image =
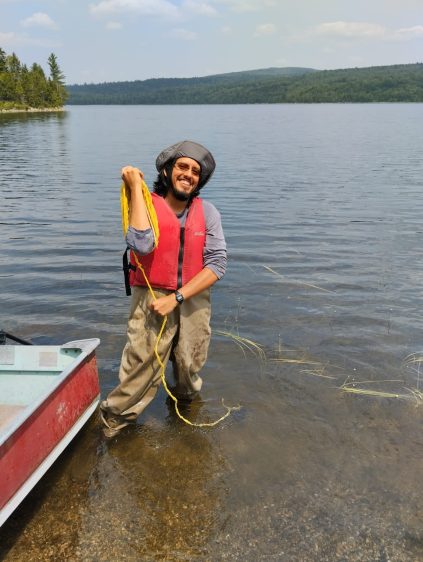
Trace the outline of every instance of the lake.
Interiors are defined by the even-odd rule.
[[[183,138],[196,140],[211,149],[217,162],[216,172],[203,194],[220,209],[229,252],[228,273],[213,289],[212,344],[203,376],[202,401],[189,412],[190,420],[212,421],[224,413],[221,402],[242,407],[215,429],[190,428],[177,419],[162,389],[135,427],[106,442],[95,416],[0,531],[0,560],[149,560],[415,561],[423,559],[422,505],[423,319],[421,312],[423,289],[422,230],[423,202],[423,160],[421,148],[422,104],[324,104],[320,105],[184,106],[73,106],[58,114],[0,115],[0,167],[2,204],[0,218],[0,327],[37,343],[58,344],[81,338],[99,337],[98,362],[103,397],[116,385],[130,302],[124,291],[121,258],[124,249],[119,206],[120,168],[127,163],[141,167],[150,186],[155,178],[154,160],[161,149]]]

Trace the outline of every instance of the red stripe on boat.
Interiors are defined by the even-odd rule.
[[[0,448],[0,509],[8,502],[54,448],[63,438],[99,394],[99,387],[96,358],[93,352],[85,361],[78,365],[60,385],[6,441]]]

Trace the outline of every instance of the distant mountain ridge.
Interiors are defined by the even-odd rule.
[[[269,68],[249,70],[243,71],[236,71],[228,73],[223,73],[215,75],[206,76],[205,78],[209,78],[216,77],[220,78],[223,77],[233,78],[252,77],[265,77],[288,76],[296,76],[305,74],[311,72],[318,72],[317,69],[301,67],[269,67]]]
[[[320,70],[298,67],[276,67],[189,78],[156,78],[123,82],[112,82],[97,84],[71,85],[67,87],[69,95],[68,104],[214,104],[283,103],[364,102],[423,102],[423,63],[333,70]]]

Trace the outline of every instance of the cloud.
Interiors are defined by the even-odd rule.
[[[142,15],[168,17],[179,17],[180,11],[178,7],[166,0],[102,0],[96,4],[91,4],[89,7],[91,13],[96,16],[108,15],[118,13],[136,13]]]
[[[42,27],[52,29],[57,29],[57,25],[49,15],[45,13],[40,12],[36,12],[30,16],[25,19],[21,21],[21,25],[26,28],[33,27]]]
[[[108,23],[107,21],[106,28],[108,30],[118,30],[122,29],[123,25],[119,22],[113,21],[109,21]]]
[[[257,26],[255,31],[254,33],[254,37],[260,37],[272,35],[274,34],[276,30],[276,26],[274,24],[268,23],[266,24],[262,24]]]
[[[263,10],[263,7],[273,7],[277,5],[276,0],[213,0],[217,3],[223,4],[228,6],[232,10],[239,13],[248,12],[254,12]]]
[[[17,34],[13,32],[0,32],[0,44],[7,47],[10,46],[16,45],[16,42],[18,38]]]
[[[38,39],[32,38],[25,33],[7,32],[0,32],[0,45],[7,48],[11,47],[30,46],[38,46],[50,48],[56,48],[62,46],[56,42],[43,39]]]
[[[194,32],[181,28],[177,28],[172,31],[172,36],[176,37],[175,38],[187,41],[191,41],[196,39],[198,35]]]
[[[201,0],[184,0],[181,4],[177,5],[168,0],[102,0],[89,6],[90,13],[95,16],[109,16],[113,14],[122,14],[127,13],[136,14],[142,16],[154,16],[177,20],[189,19],[193,16],[214,17],[218,15],[216,8],[212,6],[210,2]]]
[[[396,31],[396,33],[399,38],[408,39],[423,37],[423,25],[417,25],[412,27],[406,28],[401,28]]]
[[[363,22],[354,22],[339,21],[335,22],[328,22],[320,24],[315,28],[315,32],[320,35],[353,39],[363,38],[368,39],[382,39],[386,41],[409,40],[417,38],[423,38],[423,25],[418,25],[406,28],[401,28],[396,30],[390,29],[382,25],[378,24]]]
[[[192,0],[185,0],[182,6],[183,9],[188,15],[191,14],[213,17],[217,15],[216,9],[208,3],[200,1]]]
[[[356,38],[360,37],[371,38],[382,38],[387,36],[388,30],[382,25],[363,22],[355,22],[337,21],[335,22],[329,22],[318,25],[316,29],[317,33],[322,35],[335,36],[347,38]]]

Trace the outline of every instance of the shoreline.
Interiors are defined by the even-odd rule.
[[[49,112],[53,112],[66,111],[64,107],[44,108],[35,108],[30,107],[26,108],[16,108],[4,109],[0,108],[0,113],[30,113]]]

